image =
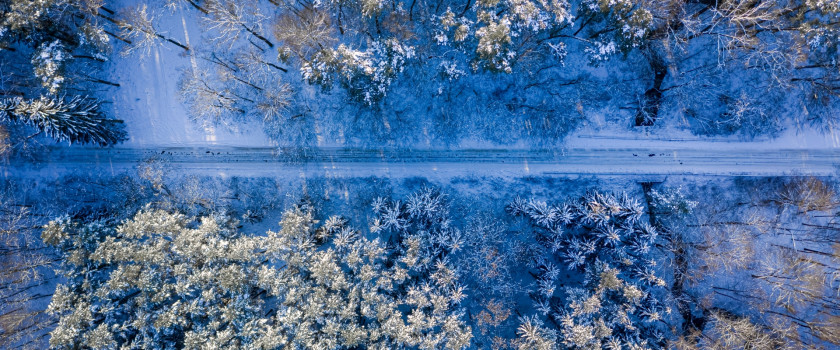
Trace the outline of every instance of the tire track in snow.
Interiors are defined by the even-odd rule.
[[[703,150],[687,148],[621,148],[534,150],[492,149],[422,150],[336,148],[292,149],[232,147],[172,147],[141,149],[127,148],[54,147],[33,163],[13,160],[3,167],[6,174],[23,174],[33,172],[44,174],[59,174],[85,170],[115,173],[133,169],[140,163],[150,159],[159,160],[168,168],[191,174],[212,174],[226,176],[300,176],[301,172],[311,176],[323,175],[336,177],[363,176],[408,177],[412,176],[443,177],[477,175],[500,176],[557,175],[726,175],[753,176],[786,175],[835,175],[840,164],[840,152],[828,149],[724,150]]]

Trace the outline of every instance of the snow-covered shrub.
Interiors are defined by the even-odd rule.
[[[435,42],[441,46],[454,45],[458,45],[466,40],[468,36],[472,32],[471,28],[474,26],[474,22],[467,18],[462,16],[456,16],[449,7],[441,16],[434,18],[439,24],[439,28],[434,38]]]
[[[505,300],[489,299],[482,304],[482,308],[474,318],[475,325],[480,333],[480,337],[491,337],[489,343],[497,342],[501,341],[506,342],[503,338],[499,336],[500,331],[511,317],[512,311],[509,305],[505,305]]]
[[[699,202],[690,200],[683,191],[683,186],[676,187],[666,187],[661,190],[652,189],[650,193],[651,199],[651,203],[658,214],[659,213],[681,215],[689,215],[697,206]]]
[[[537,312],[553,319],[558,326],[559,341],[565,348],[578,349],[619,347],[663,347],[663,333],[666,328],[664,321],[670,312],[666,283],[656,262],[656,246],[659,234],[654,228],[640,220],[645,211],[639,201],[625,193],[617,195],[593,191],[577,200],[558,205],[550,205],[542,201],[518,199],[508,206],[509,213],[526,217],[536,230],[536,238],[544,248],[544,255],[536,257],[536,291],[532,294]],[[561,272],[575,277],[564,280],[560,279]],[[524,325],[532,328],[534,320]]]
[[[768,105],[768,101],[742,91],[738,97],[733,99],[726,96],[722,97],[721,101],[725,106],[725,111],[716,118],[710,118],[706,123],[708,128],[707,132],[713,134],[729,134],[738,133],[750,136],[760,135],[765,134],[774,135],[782,130],[781,120],[772,111],[774,106]]]
[[[440,64],[441,75],[450,82],[458,79],[466,75],[466,71],[459,69],[457,63],[453,62],[445,61]]]
[[[373,17],[381,13],[381,11],[386,7],[386,2],[382,0],[361,0],[359,2],[361,9],[361,14],[365,17]]]

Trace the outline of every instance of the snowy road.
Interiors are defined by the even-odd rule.
[[[160,159],[169,168],[183,173],[232,176],[276,176],[283,175],[306,176],[424,176],[429,177],[474,175],[507,176],[591,174],[596,175],[797,175],[803,174],[822,175],[835,174],[840,164],[840,151],[828,149],[803,149],[771,150],[761,149],[709,150],[669,148],[613,148],[589,149],[537,150],[472,149],[462,150],[383,150],[332,148],[300,150],[291,149],[227,147],[198,148],[180,147],[147,149],[112,148],[56,147],[33,164],[15,160],[2,167],[7,177],[33,172],[48,176],[74,171],[119,172],[132,169],[140,162],[150,159]]]

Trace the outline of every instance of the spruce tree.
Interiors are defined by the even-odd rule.
[[[74,97],[66,101],[53,97],[42,96],[37,99],[16,98],[0,100],[0,122],[8,121],[25,123],[36,127],[49,136],[59,141],[66,141],[72,143],[90,143],[105,146],[117,143],[125,139],[125,134],[121,128],[122,120],[106,119],[99,110],[99,101],[90,98]]]

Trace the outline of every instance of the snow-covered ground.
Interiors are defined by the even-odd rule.
[[[191,55],[185,55],[183,50],[173,45],[161,45],[152,49],[148,55],[133,54],[125,57],[118,54],[112,55],[109,70],[109,80],[119,83],[120,87],[111,89],[106,96],[113,101],[110,112],[114,118],[124,120],[129,139],[120,146],[125,147],[192,146],[226,145],[249,146],[270,146],[270,142],[258,125],[246,125],[238,132],[222,129],[200,127],[193,123],[184,106],[179,99],[178,86],[182,70],[189,69],[195,58]],[[201,35],[201,28],[192,20],[188,20],[184,9],[178,11],[181,16],[164,16],[159,29],[168,36],[176,38],[187,45],[196,44]]]
[[[154,157],[165,160],[170,166],[194,173],[234,176],[265,176],[306,173],[310,176],[421,176],[442,177],[475,174],[523,176],[563,174],[686,174],[731,175],[834,175],[840,162],[840,139],[837,135],[806,128],[799,130],[790,126],[780,137],[745,140],[734,136],[713,138],[693,135],[688,131],[671,128],[635,128],[600,122],[595,118],[564,139],[564,147],[555,149],[526,150],[527,146],[476,144],[480,149],[434,150],[425,145],[419,150],[341,148],[319,140],[320,149],[308,150],[302,159],[298,151],[280,151],[257,123],[243,123],[236,131],[225,128],[201,127],[192,121],[178,97],[178,79],[183,69],[189,69],[192,58],[174,46],[159,46],[146,58],[114,56],[112,80],[120,82],[122,86],[113,90],[113,116],[124,121],[130,139],[114,148],[79,147],[54,147],[38,165],[11,164],[5,174],[37,172],[44,175],[64,169],[95,168],[113,172],[133,167],[139,162]],[[200,28],[181,17],[173,24],[168,33],[185,41],[199,37]]]
[[[167,46],[162,46],[153,50],[150,57],[139,59],[135,57],[115,57],[113,81],[120,82],[122,86],[113,90],[113,117],[124,120],[129,139],[119,147],[134,148],[184,147],[211,147],[218,146],[241,147],[271,147],[276,145],[256,122],[242,123],[237,130],[221,127],[202,127],[193,122],[178,97],[178,82],[181,70],[189,68],[190,58],[180,54],[180,49]],[[618,148],[637,147],[666,148],[674,144],[688,148],[725,150],[730,149],[840,149],[840,136],[832,133],[824,133],[807,127],[801,130],[791,127],[777,137],[746,140],[734,136],[724,137],[706,137],[693,135],[688,131],[669,128],[646,129],[642,128],[631,129],[625,126],[607,125],[592,122],[569,135],[564,141],[568,148]],[[325,142],[319,136],[319,146],[336,146]]]
[[[152,150],[167,147],[274,147],[279,143],[267,135],[259,121],[237,122],[234,128],[201,126],[192,120],[179,97],[178,86],[182,72],[196,66],[196,49],[186,52],[170,43],[153,48],[145,58],[135,53],[126,57],[116,54],[112,55],[109,80],[121,84],[119,88],[109,88],[106,94],[111,101],[110,113],[116,118],[124,120],[129,138],[119,148],[136,148]],[[617,117],[592,112],[588,114],[582,126],[558,143],[570,149],[647,148],[659,150],[689,148],[722,151],[773,150],[780,149],[831,150],[840,148],[840,136],[791,125],[778,137],[747,140],[734,136],[713,138],[693,135],[689,132],[672,126],[645,128],[633,128],[621,122],[616,122]],[[161,16],[157,22],[159,30],[167,36],[199,49],[208,43],[204,26],[200,25],[187,9],[179,9],[172,15]],[[315,146],[326,147],[356,146],[343,143],[345,135],[334,135],[335,131],[317,120],[314,134]],[[462,140],[457,147],[486,148],[504,147],[525,148],[531,147],[517,143],[506,145]],[[430,132],[420,125],[407,125],[419,129],[402,131],[410,135],[424,135]],[[416,145],[422,148],[441,147],[432,143],[421,142]],[[388,116],[383,116],[384,128],[389,129]],[[329,101],[328,104],[335,105],[337,101]]]
[[[834,175],[840,164],[840,152],[832,148],[807,148],[767,149],[744,147],[728,143],[716,148],[688,147],[682,142],[650,143],[645,147],[616,146],[609,148],[568,148],[557,150],[519,150],[497,149],[443,150],[377,150],[338,148],[291,149],[236,147],[81,148],[54,148],[37,164],[13,163],[7,174],[39,173],[43,176],[83,170],[110,172],[114,174],[131,169],[143,161],[154,160],[163,162],[171,169],[194,174],[249,177],[292,175],[304,173],[309,176],[346,177],[367,176],[400,177],[411,176],[444,177],[471,175],[484,175],[513,177],[547,175],[591,174],[614,175],[663,175],[674,174],[767,176],[772,175]]]

